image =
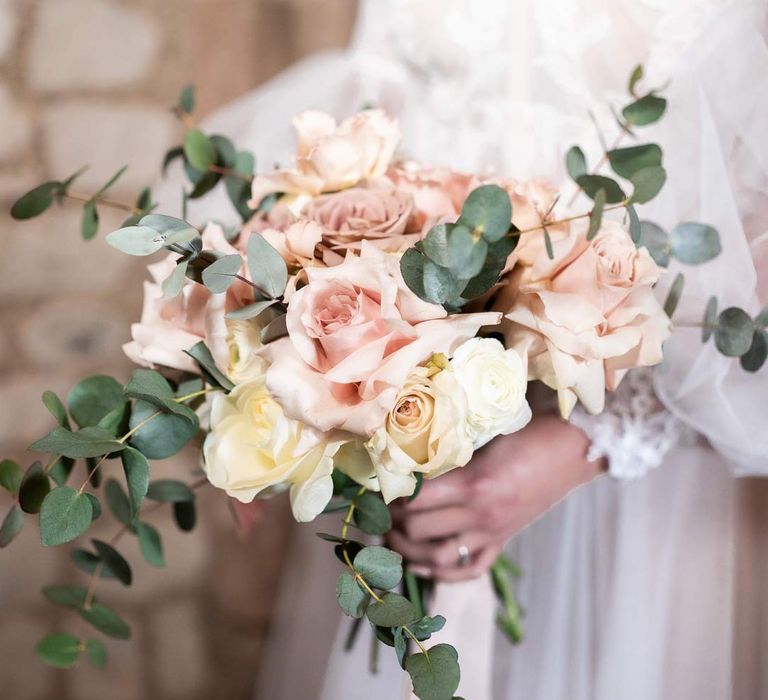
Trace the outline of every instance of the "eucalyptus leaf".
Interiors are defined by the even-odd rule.
[[[460,671],[457,652],[453,647],[447,644],[440,644],[429,649],[427,654],[422,653],[410,655],[405,662],[405,668],[411,677],[414,694],[421,700],[450,700],[457,689],[460,681]]]
[[[209,137],[197,129],[190,129],[186,134],[184,142],[184,153],[187,160],[196,170],[204,172],[208,170],[216,161],[216,150]]]
[[[234,283],[243,263],[241,256],[237,254],[233,254],[222,257],[202,271],[203,284],[213,293],[220,293],[224,292]]]
[[[141,552],[144,558],[150,565],[160,568],[165,566],[165,561],[164,557],[161,537],[156,528],[149,524],[144,522],[138,522],[137,533]]]
[[[704,316],[702,323],[702,342],[707,342],[713,333],[717,326],[717,321],[718,301],[715,296],[711,296],[707,303]]]
[[[768,328],[768,305],[766,305],[757,315],[754,320],[755,326],[759,328]]]
[[[128,488],[130,521],[135,522],[138,515],[143,501],[147,493],[150,473],[150,466],[146,457],[140,452],[132,447],[127,447],[121,454],[121,458]]]
[[[661,166],[662,162],[662,149],[656,144],[645,144],[615,149],[606,152],[613,171],[622,178],[631,179],[634,173],[644,168],[649,167]]]
[[[406,625],[415,621],[418,617],[417,612],[413,605],[408,599],[401,595],[392,592],[383,594],[382,602],[373,602],[367,609],[366,614],[371,623],[377,626],[388,627],[396,627]]]
[[[40,511],[40,528],[42,544],[46,546],[56,546],[73,540],[85,532],[91,525],[93,512],[91,503],[87,496],[68,486],[60,486],[50,491],[43,501]]]
[[[85,650],[89,660],[93,667],[100,669],[106,666],[108,658],[107,652],[102,642],[96,639],[88,639],[85,644]]]
[[[484,238],[476,238],[468,228],[457,224],[451,229],[448,240],[448,266],[451,271],[458,279],[467,280],[478,274],[484,265],[488,249],[488,245]]]
[[[673,256],[682,263],[693,265],[704,263],[718,256],[722,250],[718,231],[710,225],[694,222],[684,222],[677,225],[670,234],[670,242]]]
[[[258,316],[269,307],[278,302],[273,299],[258,301],[243,307],[226,313],[225,317],[232,320],[248,320]]]
[[[25,194],[14,203],[11,209],[11,216],[17,220],[24,220],[36,217],[46,211],[52,205],[54,195],[61,189],[61,183],[54,181],[50,181],[40,185]]]
[[[631,198],[631,202],[635,204],[641,204],[646,203],[654,198],[659,192],[666,181],[666,172],[664,168],[660,166],[650,166],[635,171],[630,178],[634,188]]]
[[[751,345],[748,351],[740,357],[740,363],[743,369],[749,372],[756,372],[762,368],[768,356],[768,335],[764,329],[755,329]]]
[[[438,265],[448,268],[450,264],[448,245],[449,234],[456,224],[442,223],[432,227],[420,244],[423,252],[428,258]],[[461,227],[466,230],[466,227]]]
[[[684,277],[682,273],[678,273],[675,278],[671,286],[664,304],[664,310],[668,317],[672,317],[678,305],[684,286]]]
[[[749,351],[753,343],[754,323],[748,314],[743,310],[737,307],[729,307],[722,311],[718,317],[717,326],[715,333],[715,343],[719,351],[724,355],[731,357],[740,357]]]
[[[50,491],[50,482],[48,477],[44,472],[41,462],[34,462],[27,470],[19,486],[18,498],[20,507],[24,512],[33,514],[39,512],[44,499]]]
[[[393,639],[396,656],[401,667],[401,668],[405,669],[405,660],[407,653],[407,642],[404,631],[402,627],[396,627],[394,631]]]
[[[197,434],[199,426],[196,422],[192,422],[186,418],[173,414],[159,412],[155,406],[147,402],[138,400],[134,405],[129,424],[131,430],[138,429],[130,438],[130,444],[148,459],[163,459],[175,455]]]
[[[222,388],[227,392],[231,391],[235,386],[233,382],[228,378],[218,369],[211,353],[203,341],[201,341],[185,352],[193,358],[205,375],[213,384]]]
[[[580,177],[588,173],[586,158],[582,149],[578,146],[573,146],[568,151],[566,155],[566,169],[571,178],[575,181]]]
[[[281,314],[268,323],[262,330],[260,335],[261,341],[265,345],[278,339],[284,337],[288,334],[287,325],[287,318],[286,314]]]
[[[508,193],[498,185],[483,185],[470,192],[462,207],[460,218],[457,222],[480,234],[489,242],[497,241],[506,235],[510,227],[512,216],[512,206]]]
[[[89,609],[80,609],[80,616],[107,636],[117,639],[130,639],[131,635],[131,630],[129,626],[115,611],[100,603],[93,603]]]
[[[67,403],[71,416],[80,427],[94,426],[111,411],[125,403],[125,398],[122,385],[114,378],[103,375],[96,375],[84,379],[72,388],[67,397]]]
[[[102,513],[101,503],[97,497],[93,493],[86,492],[85,494],[91,503],[92,509],[92,522],[94,522],[100,518]]]
[[[388,590],[395,588],[402,581],[403,572],[401,555],[391,550],[381,546],[368,546],[361,550],[354,558],[354,569],[361,574],[368,584],[376,588]]]
[[[286,263],[278,251],[260,234],[254,233],[248,238],[247,249],[247,258],[251,281],[270,298],[278,298],[283,294],[288,280],[288,273]]]
[[[200,235],[198,229],[182,219],[165,215],[155,214],[150,214],[143,217],[139,222],[139,226],[151,228],[157,234],[163,245],[180,244],[185,244],[196,240]]]
[[[165,243],[162,237],[153,229],[147,226],[133,225],[116,230],[106,235],[106,242],[111,246],[129,255],[136,256],[148,256],[162,249]]]
[[[645,126],[656,122],[662,117],[666,109],[667,103],[666,99],[657,96],[652,94],[649,94],[624,107],[622,114],[625,120],[630,124],[634,126]]]
[[[356,507],[353,515],[355,523],[361,530],[369,534],[376,535],[383,535],[391,529],[392,525],[391,515],[387,506],[379,495],[369,491],[366,491],[356,499]]]
[[[549,232],[547,228],[543,226],[543,234],[545,245],[545,249],[548,259],[553,260],[554,258],[554,253],[552,240]]]
[[[191,114],[194,110],[195,106],[195,97],[196,89],[193,84],[187,84],[182,89],[179,96],[177,104],[178,108],[187,114]]]
[[[633,69],[628,82],[628,91],[631,96],[636,96],[636,88],[639,81],[643,79],[644,71],[643,66],[640,64]]]
[[[70,634],[48,634],[38,644],[36,648],[36,652],[39,658],[45,663],[52,667],[65,669],[75,666],[79,659],[81,652],[80,640],[76,637]]]
[[[0,461],[0,486],[14,496],[18,493],[24,476],[22,468],[15,462],[8,459]]]
[[[185,502],[177,502],[173,503],[173,516],[176,523],[180,530],[184,532],[189,532],[195,529],[197,518],[195,501],[187,501]]]
[[[422,300],[426,300],[426,293],[424,289],[424,264],[426,260],[425,256],[415,248],[411,247],[405,251],[400,260],[400,268],[401,274],[408,288]]]
[[[409,625],[410,630],[419,641],[424,641],[430,638],[432,634],[442,630],[446,622],[445,616],[437,615],[432,617],[426,615],[413,624]]]
[[[642,234],[641,223],[635,208],[632,204],[627,204],[626,209],[627,215],[629,222],[629,230],[631,239],[636,245],[640,244]]]
[[[6,514],[0,525],[0,548],[4,548],[8,546],[22,530],[24,522],[24,513],[19,505],[14,504]]]
[[[83,606],[87,598],[87,589],[82,586],[55,585],[42,588],[42,592],[46,599],[55,605],[72,609],[77,609]]]
[[[123,556],[111,545],[98,539],[93,539],[92,542],[100,559],[107,568],[113,573],[114,577],[128,587],[132,582],[132,572],[130,566]]]
[[[506,237],[490,245],[484,266],[478,275],[469,280],[461,293],[462,297],[469,299],[473,299],[482,295],[489,291],[497,282],[509,256],[517,244],[517,238]]]
[[[84,240],[90,240],[97,234],[99,222],[99,217],[95,202],[92,200],[85,203],[83,207],[83,212],[81,224],[81,235]]]
[[[576,181],[587,196],[594,200],[595,197],[600,190],[604,190],[607,203],[618,203],[624,201],[626,197],[625,193],[617,182],[611,178],[599,175],[581,175]]]
[[[587,240],[592,240],[597,234],[601,226],[603,213],[606,201],[606,196],[605,191],[601,189],[595,195],[593,209],[589,218],[589,224],[587,232]],[[554,257],[550,254],[550,258]]]
[[[427,301],[438,304],[443,304],[449,302],[458,298],[464,286],[463,281],[455,277],[448,268],[442,267],[427,259],[424,265],[424,288]]]
[[[46,436],[32,444],[29,449],[38,452],[48,452],[76,459],[78,458],[97,457],[124,449],[124,445],[116,440],[107,430],[96,426],[84,428],[77,432],[73,432],[61,427],[57,427]]]
[[[667,232],[660,226],[650,221],[645,220],[641,220],[640,225],[640,244],[646,247],[653,259],[659,266],[664,268],[668,267],[671,257],[671,253],[672,249]]]
[[[98,556],[84,549],[74,549],[71,554],[73,562],[77,568],[87,574],[94,574],[98,570],[98,574],[100,578],[109,579],[114,579],[114,576],[110,570],[100,565],[101,561]]]
[[[364,615],[369,599],[368,593],[361,588],[354,576],[348,571],[344,571],[338,576],[336,587],[336,594],[339,605],[346,614],[355,618],[360,618]]]
[[[174,298],[182,291],[189,262],[186,260],[180,260],[175,267],[173,271],[162,283],[162,290],[164,298]]]
[[[127,396],[150,403],[166,413],[170,413],[180,416],[195,425],[199,424],[197,414],[187,406],[177,400],[170,385],[161,374],[153,370],[143,369],[138,369],[133,372],[131,379],[124,389]]]
[[[66,409],[63,403],[55,393],[47,389],[42,396],[42,402],[60,426],[70,429],[70,426]]]
[[[163,502],[182,502],[191,501],[195,498],[194,494],[186,484],[178,480],[166,479],[153,481],[149,485],[147,495],[147,499]]]

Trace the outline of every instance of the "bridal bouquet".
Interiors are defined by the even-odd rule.
[[[118,206],[131,211],[123,227],[106,235],[108,245],[133,256],[163,255],[150,265],[142,317],[124,351],[140,366],[126,384],[105,376],[89,377],[73,388],[65,403],[49,391],[42,397],[57,426],[30,448],[50,457],[25,469],[7,460],[0,465],[0,482],[15,499],[0,532],[3,547],[21,530],[25,513],[38,513],[43,545],[60,546],[85,534],[106,503],[118,523],[114,538],[73,550],[73,563],[90,577],[84,586],[49,586],[42,591],[54,603],[71,609],[109,638],[128,639],[131,630],[118,613],[98,600],[95,591],[103,578],[130,585],[132,569],[117,548],[123,536],[137,536],[143,555],[152,565],[163,566],[162,537],[146,514],[168,502],[182,530],[195,526],[195,489],[208,482],[243,503],[287,491],[295,519],[309,522],[325,511],[341,513],[339,533],[323,534],[343,566],[336,587],[338,603],[346,614],[369,622],[380,641],[393,647],[420,699],[452,699],[460,681],[456,649],[426,643],[447,621],[426,614],[417,585],[399,554],[365,536],[382,536],[392,527],[388,503],[417,496],[422,481],[464,466],[490,439],[522,429],[532,417],[526,394],[534,379],[555,390],[561,414],[567,418],[577,402],[596,414],[627,372],[659,363],[683,280],[678,276],[663,307],[652,291],[672,256],[687,264],[707,262],[721,250],[717,231],[704,224],[686,221],[671,232],[639,219],[635,208],[657,195],[666,178],[658,145],[613,146],[593,169],[578,146],[566,155],[575,195],[582,192],[592,203],[587,211],[572,211],[547,180],[517,181],[430,167],[398,157],[398,123],[381,110],[367,109],[339,123],[327,114],[311,110],[296,117],[297,149],[291,167],[254,175],[254,158],[222,136],[204,134],[192,120],[194,94],[186,88],[175,110],[186,129],[183,145],[169,152],[165,162],[180,158],[189,181],[183,200],[196,199],[222,183],[243,223],[233,228],[158,214],[148,189],[130,206],[105,198],[117,176],[92,196],[72,191],[74,177],[41,185],[17,201],[11,213],[20,220],[41,214],[55,201],[82,200],[84,238],[97,234],[99,207]],[[718,348],[754,371],[765,361],[767,313],[753,319],[739,308],[718,311],[711,300],[702,323],[704,339],[714,334]],[[62,633],[46,636],[37,649],[44,662],[71,667],[84,652],[98,666],[107,658],[101,640]],[[150,461],[167,458],[198,438],[204,478],[192,483],[152,479]],[[654,91],[638,95],[639,69],[630,82],[631,100],[620,116],[621,139],[661,117],[667,102]],[[514,566],[502,559],[492,571],[501,602],[500,623],[512,638],[520,637],[520,622],[509,579]],[[607,164],[621,181],[598,171]],[[86,469],[79,478],[73,466],[82,460]]]

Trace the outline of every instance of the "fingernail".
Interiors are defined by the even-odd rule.
[[[407,568],[409,572],[417,576],[425,578],[431,578],[432,574],[431,570],[429,568],[417,565],[411,565]]]

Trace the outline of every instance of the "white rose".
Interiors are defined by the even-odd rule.
[[[265,373],[267,366],[265,359],[256,353],[262,346],[260,337],[261,327],[259,323],[253,320],[232,320],[226,319],[227,330],[228,362],[226,375],[237,385],[261,377]]]
[[[525,426],[531,419],[531,410],[526,399],[527,379],[527,361],[513,349],[506,350],[498,340],[489,338],[473,338],[462,344],[455,352],[450,364],[456,379],[466,392],[468,407],[468,428],[476,450],[498,435],[516,432]]]
[[[415,472],[421,472],[427,478],[432,478],[457,467],[464,466],[471,458],[473,451],[467,428],[467,406],[464,392],[451,371],[445,369],[430,377],[432,370],[422,366],[413,371],[400,391],[394,406],[386,417],[385,424],[363,445],[367,455],[359,448],[354,450],[348,445],[338,454],[336,466],[369,488],[379,489],[387,503],[399,497],[412,495],[416,484]]]
[[[260,493],[290,489],[291,505],[295,518],[301,522],[313,520],[324,508],[332,497],[333,456],[340,443],[327,440],[323,434],[287,417],[267,389],[262,377],[238,385],[230,394],[216,394],[212,401],[211,416],[211,430],[204,443],[205,472],[211,484],[226,491],[231,496],[243,502],[250,502]]]

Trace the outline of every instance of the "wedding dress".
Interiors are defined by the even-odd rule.
[[[705,266],[684,269],[688,284],[676,319],[698,321],[709,294],[755,312],[768,298],[768,66],[765,2],[702,0],[363,0],[351,49],[307,59],[214,117],[207,126],[256,151],[263,165],[282,160],[292,151],[291,116],[310,106],[343,116],[370,102],[384,107],[400,117],[405,152],[424,162],[474,170],[492,169],[513,177],[555,176],[569,193],[562,154],[575,142],[587,147],[590,163],[601,155],[590,110],[612,141],[617,129],[606,104],[626,102],[626,77],[642,61],[649,85],[668,84],[669,111],[660,124],[639,134],[663,145],[669,180],[661,196],[640,214],[670,228],[680,220],[701,220],[719,228],[725,251]],[[514,648],[493,628],[494,601],[487,579],[438,588],[433,611],[449,618],[444,637],[458,647],[463,678],[458,694],[470,700],[752,700],[768,697],[768,672],[762,660],[768,648],[768,490],[762,480],[733,478],[768,474],[768,369],[751,376],[699,340],[699,331],[680,329],[666,346],[666,362],[652,375],[639,373],[612,398],[604,418],[576,418],[594,439],[593,453],[608,453],[619,476],[644,476],[635,480],[602,478],[578,490],[512,540],[507,551],[525,570],[518,591],[525,612],[526,640]],[[396,700],[410,695],[393,653],[382,653],[377,676],[367,675],[369,640],[365,629],[349,655],[342,649],[350,622],[335,609],[334,584],[339,565],[313,533],[335,523],[299,526],[288,562],[257,693],[258,700]]]

